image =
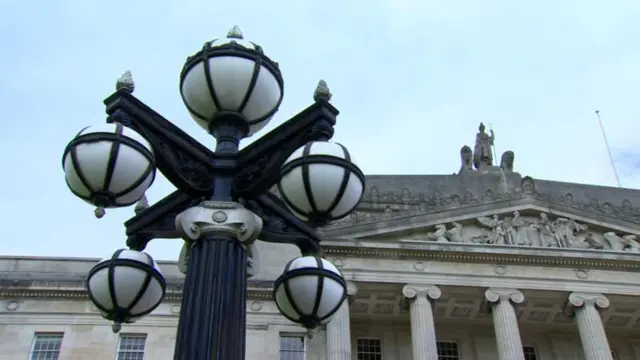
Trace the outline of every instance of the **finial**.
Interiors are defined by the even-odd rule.
[[[316,329],[307,329],[306,334],[307,338],[309,339],[313,339],[315,335],[316,331]]]
[[[145,211],[145,210],[149,208],[148,198],[147,200],[146,194],[143,194],[143,195],[136,204],[134,208],[134,211],[136,215],[138,215]]]
[[[131,72],[127,70],[119,77],[116,83],[116,89],[117,91],[122,90],[124,90],[128,92],[128,93],[132,93],[134,91],[135,87]]]
[[[326,81],[322,80],[320,80],[314,92],[313,97],[314,101],[318,102],[321,101],[330,101],[332,95],[327,85]]]
[[[94,213],[95,217],[99,219],[103,217],[105,214],[106,213],[104,208],[101,207],[97,207],[94,211]]]
[[[115,322],[112,326],[112,331],[115,335],[116,334],[120,332],[122,327],[121,324],[122,323]]]
[[[229,39],[238,39],[242,40],[243,39],[243,35],[241,29],[236,25],[234,25],[231,30],[230,29],[227,35],[228,40]]]

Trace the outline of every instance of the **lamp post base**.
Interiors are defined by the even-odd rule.
[[[186,274],[174,356],[174,360],[245,360],[247,274],[247,254],[245,248],[250,246],[259,234],[262,226],[262,219],[236,202],[214,201],[206,201],[198,206],[186,210],[176,217],[176,228],[191,245],[188,255]]]
[[[206,235],[192,244],[184,288],[174,356],[175,360],[245,360],[246,302],[247,283],[245,250],[237,239],[230,237],[220,237],[212,235]]]

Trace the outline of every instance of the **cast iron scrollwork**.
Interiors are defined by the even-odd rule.
[[[310,254],[317,254],[320,250],[319,244],[321,240],[320,235],[306,223],[298,219],[287,210],[283,202],[274,194],[268,192],[256,198],[242,201],[245,207],[250,210],[263,219],[263,227],[259,239],[266,242],[281,243],[288,243],[293,244],[300,248],[301,253],[305,255]]]
[[[328,140],[333,136],[338,110],[326,101],[320,101],[308,107],[296,116],[284,123],[278,128],[240,151],[238,158],[238,167],[241,171],[237,172],[234,190],[238,197],[253,198],[267,192],[279,179],[281,166],[294,151],[311,141]]]
[[[144,249],[149,241],[155,238],[178,238],[179,236],[175,228],[175,217],[184,210],[197,205],[204,200],[204,197],[195,197],[178,190],[172,193],[150,207],[140,214],[132,218],[125,222],[126,232],[128,237],[127,244],[130,248],[140,250]]]
[[[118,121],[138,132],[146,138],[154,149],[157,167],[168,180],[175,186],[195,196],[202,195],[207,195],[211,193],[214,155],[211,151],[160,115],[148,107],[132,95],[122,90],[117,92],[105,100],[106,110],[109,115],[107,122]]]

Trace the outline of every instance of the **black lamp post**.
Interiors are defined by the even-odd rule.
[[[216,150],[212,152],[133,96],[133,83],[128,72],[119,81],[116,92],[106,99],[107,124],[83,129],[65,148],[63,163],[67,184],[75,195],[97,207],[96,216],[104,215],[104,208],[118,208],[147,202],[144,194],[154,181],[156,167],[178,189],[152,206],[136,206],[137,215],[125,223],[128,249],[121,249],[95,266],[88,275],[87,288],[90,299],[107,319],[114,322],[114,331],[150,313],[161,303],[166,291],[166,282],[154,260],[142,250],[153,238],[182,238],[185,242],[181,256],[182,271],[186,273],[174,358],[182,360],[244,360],[245,342],[247,277],[254,274],[258,265],[255,240],[296,244],[303,255],[290,261],[274,285],[273,294],[276,304],[285,317],[310,329],[329,321],[346,297],[346,283],[338,270],[320,255],[320,235],[313,229],[348,215],[361,199],[365,178],[342,145],[329,142],[338,112],[329,102],[330,94],[323,81],[318,85],[313,104],[265,136],[240,150],[239,143],[264,127],[277,111],[283,97],[283,80],[278,64],[265,55],[261,47],[244,39],[239,29],[235,26],[225,38],[207,42],[199,52],[187,59],[180,77],[180,89],[183,101],[194,120],[217,139]]]

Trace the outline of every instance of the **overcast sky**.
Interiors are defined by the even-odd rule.
[[[623,187],[640,188],[640,41],[640,1],[452,0],[380,0],[358,1],[317,0],[227,1],[211,0],[99,1],[73,0],[25,1],[0,0],[0,113],[4,134],[0,149],[4,156],[1,254],[105,257],[125,242],[122,222],[132,215],[132,209],[110,210],[102,220],[94,219],[93,208],[72,196],[66,187],[60,161],[64,147],[82,127],[105,121],[103,101],[114,89],[115,80],[124,70],[131,70],[136,82],[135,95],[208,146],[215,142],[190,119],[179,97],[178,77],[186,57],[198,51],[204,42],[225,35],[234,24],[241,27],[246,39],[259,43],[268,55],[279,62],[285,79],[285,100],[268,130],[310,104],[317,81],[325,78],[334,95],[333,102],[341,111],[335,138],[349,148],[366,174],[449,174],[459,170],[459,148],[465,144],[472,146],[479,121],[491,125],[496,134],[496,151],[514,150],[516,171],[534,178],[617,186],[594,110],[600,109]],[[158,240],[148,248],[156,259],[176,259],[180,244],[174,240]],[[160,177],[149,192],[150,201],[156,201],[173,190],[167,181]]]

